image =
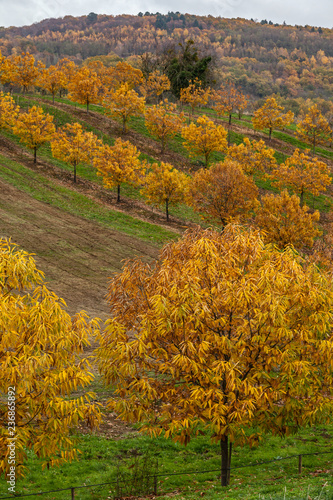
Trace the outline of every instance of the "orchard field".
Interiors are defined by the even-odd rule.
[[[48,289],[64,299],[71,317],[82,310],[104,321],[110,317],[110,279],[119,273],[128,259],[140,257],[144,263],[153,264],[164,244],[181,240],[186,230],[213,227],[222,237],[229,221],[252,226],[263,231],[265,242],[275,244],[278,252],[284,251],[291,243],[307,262],[314,262],[328,274],[332,268],[332,132],[329,125],[329,111],[325,115],[315,101],[304,103],[303,113],[295,120],[291,110],[284,109],[276,95],[247,109],[248,98],[228,82],[205,99],[203,83],[195,85],[178,99],[168,91],[167,82],[157,75],[150,81],[126,63],[119,63],[108,70],[96,62],[79,68],[67,61],[57,68],[68,75],[59,86],[64,96],[50,95],[47,79],[51,72],[33,63],[30,54],[21,55],[20,63],[36,70],[35,80],[20,81],[14,69],[19,59],[2,58],[3,72],[9,78],[12,72],[13,93],[1,93],[0,134],[0,205],[1,237],[8,238],[35,257],[37,266],[44,274]],[[26,493],[114,481],[122,473],[131,475],[136,457],[158,458],[159,472],[167,474],[158,479],[157,495],[180,498],[214,497],[257,499],[329,499],[333,496],[331,447],[333,424],[317,422],[283,438],[266,434],[258,448],[248,444],[257,444],[248,433],[244,448],[234,447],[230,476],[221,487],[219,446],[211,442],[207,431],[202,431],[184,448],[186,432],[178,444],[162,437],[141,437],[135,425],[120,423],[116,411],[107,411],[101,427],[90,435],[82,422],[74,426],[81,439],[82,457],[77,461],[45,469],[42,482],[38,474],[40,460],[29,450],[27,455],[29,471],[17,484],[17,493]],[[104,408],[116,385],[106,388],[94,362],[91,370],[96,377],[86,385],[96,393],[94,400]],[[117,491],[92,487],[76,493],[78,499],[117,497]],[[305,457],[302,474],[297,473],[296,458],[277,464],[274,460],[316,452],[325,454]],[[77,123],[77,147],[62,149],[60,133],[69,141]],[[112,84],[108,99],[102,100],[97,76]],[[148,496],[154,493],[127,490],[119,496]],[[277,117],[268,124],[265,103]],[[240,467],[271,461],[272,465],[248,469]],[[84,355],[90,355],[98,344],[95,339],[93,345],[84,347]],[[308,124],[315,114],[320,123],[315,131]],[[44,498],[65,498],[63,493],[48,493]],[[53,125],[45,135],[41,124],[47,121]],[[84,73],[91,90],[83,91],[82,84]],[[0,494],[4,497],[7,491],[6,484],[1,484]],[[126,472],[117,471],[116,462],[122,463]],[[233,91],[237,103],[228,107]],[[179,472],[187,472],[187,476],[168,478]],[[84,389],[72,392],[76,398],[84,393]],[[27,136],[38,127],[38,137]],[[77,151],[84,156],[72,158]],[[83,152],[89,140],[89,151]],[[9,61],[13,69],[4,66]]]

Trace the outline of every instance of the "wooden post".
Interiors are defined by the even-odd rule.
[[[301,474],[302,472],[302,455],[299,455],[298,458],[298,473]]]
[[[75,489],[73,486],[71,489],[71,500],[74,500],[75,498]]]

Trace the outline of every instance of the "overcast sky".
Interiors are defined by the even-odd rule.
[[[26,0],[0,0],[0,27],[29,25],[47,18],[58,18],[67,15],[79,16],[88,14],[92,12],[111,15],[144,13],[148,11],[152,13],[174,11],[199,15],[209,15],[225,17],[239,17],[258,20],[266,19],[276,23],[286,22],[291,25],[307,25],[333,28],[333,0],[303,0],[299,2],[291,0],[184,0],[132,0]]]

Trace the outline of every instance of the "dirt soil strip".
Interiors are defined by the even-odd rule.
[[[13,243],[18,244],[29,252],[35,253],[38,268],[43,271],[49,288],[66,301],[69,313],[74,314],[84,308],[90,316],[97,316],[106,319],[108,312],[105,297],[110,276],[121,269],[123,260],[139,255],[145,262],[157,257],[158,250],[155,246],[138,239],[108,229],[96,223],[66,213],[45,203],[35,200],[25,193],[18,190],[0,179],[0,237],[11,237]]]

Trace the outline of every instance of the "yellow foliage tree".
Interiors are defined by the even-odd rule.
[[[51,140],[55,132],[55,127],[53,123],[53,116],[43,112],[42,107],[33,106],[28,112],[20,113],[13,126],[13,131],[15,135],[19,136],[21,142],[22,142],[30,149],[34,150],[34,164],[37,160],[37,151],[42,145]]]
[[[0,50],[0,83],[3,85],[10,85],[10,89],[14,83],[14,66],[11,60],[2,55]]]
[[[54,66],[50,66],[49,68],[41,70],[39,74],[36,82],[38,86],[47,91],[51,94],[53,99],[53,104],[54,102],[55,96],[60,90],[64,88],[66,84],[66,80],[65,75],[58,67]]]
[[[249,212],[257,207],[259,203],[257,200],[258,193],[258,189],[251,178],[247,177],[240,166],[231,160],[227,160],[223,163],[216,163],[208,170],[202,169],[195,173],[189,184],[187,195],[187,201],[189,205],[193,207],[196,212],[199,212],[202,218],[208,221],[220,224],[224,227],[228,222],[249,217]]]
[[[184,113],[176,114],[177,107],[174,103],[169,103],[166,98],[161,104],[148,107],[145,112],[145,123],[149,132],[161,142],[161,152],[163,153],[167,144],[168,140],[179,132],[184,121]]]
[[[35,59],[33,55],[27,52],[27,53],[22,52],[22,54],[14,57],[12,60],[14,72],[13,82],[22,87],[25,94],[29,87],[34,85],[38,76],[39,70],[43,68],[43,64],[39,62],[37,66],[35,64]]]
[[[211,98],[214,102],[213,108],[214,108],[218,115],[227,115],[229,118],[229,126],[231,123],[232,118],[232,114],[236,111],[240,112],[247,107],[248,101],[242,93],[231,83],[227,82],[226,84],[222,86],[219,90],[212,92]]]
[[[244,138],[243,142],[238,145],[235,144],[229,147],[227,153],[227,158],[237,162],[243,169],[246,174],[251,175],[254,173],[267,173],[273,170],[278,165],[274,155],[274,149],[267,147],[264,141],[251,141],[247,138]]]
[[[77,166],[81,163],[91,163],[93,157],[99,144],[97,137],[91,132],[85,132],[79,123],[68,124],[68,123],[54,134],[53,140],[51,142],[52,155],[56,158],[66,162],[73,166],[74,170],[74,182],[76,183],[77,179],[76,172]]]
[[[221,233],[208,230],[187,231],[181,239],[164,247],[157,262],[151,266],[138,260],[126,264],[121,273],[112,280],[109,287],[110,316],[105,331],[101,332],[97,354],[100,370],[105,382],[115,388],[115,395],[109,400],[109,408],[127,422],[142,422],[141,430],[153,436],[162,435],[185,444],[204,426],[221,448],[221,484],[227,486],[231,444],[255,444],[263,432],[271,430],[282,436],[301,427],[331,420],[333,407],[332,394],[333,381],[332,362],[333,345],[332,328],[333,293],[331,279],[315,266],[305,264],[291,248],[281,251],[270,245],[264,245],[257,231],[230,225]]]
[[[75,70],[70,82],[66,85],[69,91],[68,98],[75,102],[86,105],[87,114],[89,111],[89,104],[94,103],[100,102],[100,87],[101,83],[96,73],[88,67],[84,66]]]
[[[227,132],[222,125],[217,125],[205,115],[203,115],[197,119],[196,123],[192,122],[187,126],[182,128],[182,136],[185,140],[184,145],[189,152],[190,157],[203,156],[205,160],[205,166],[208,167],[210,158],[213,152],[226,150],[227,146]]]
[[[125,61],[119,61],[114,67],[112,66],[106,69],[104,76],[104,82],[107,88],[112,89],[116,89],[122,85],[127,84],[131,90],[143,83],[143,74],[140,69],[135,68]]]
[[[14,99],[9,94],[5,94],[2,92],[0,92],[0,129],[11,129],[14,125],[16,119],[17,119],[19,108],[15,103]]]
[[[135,90],[131,89],[129,85],[126,83],[121,85],[115,91],[110,91],[104,99],[103,104],[107,114],[116,119],[122,121],[122,132],[126,134],[128,121],[131,116],[137,116],[145,112],[145,99],[139,96]]]
[[[146,78],[140,88],[141,93],[146,99],[152,97],[158,97],[164,94],[162,93],[170,89],[170,81],[166,75],[160,74],[156,71],[154,71]]]
[[[191,108],[191,113],[193,117],[194,111],[198,106],[204,106],[208,103],[211,93],[211,89],[209,88],[203,89],[200,81],[196,80],[196,81],[190,83],[188,87],[180,89],[180,101],[183,103],[188,103]]]
[[[255,219],[255,223],[263,232],[262,236],[265,242],[277,244],[281,249],[290,244],[297,248],[301,248],[304,246],[313,247],[314,239],[322,233],[315,223],[319,221],[320,215],[318,211],[310,214],[306,205],[301,208],[299,198],[295,195],[290,196],[285,189],[281,194],[277,195],[269,194],[261,198],[262,206],[257,212]]]
[[[114,146],[102,145],[97,151],[93,159],[93,165],[97,170],[98,175],[103,176],[103,182],[106,187],[111,188],[117,185],[117,202],[120,202],[120,190],[121,184],[125,182],[133,184],[139,183],[141,178],[143,175],[144,168],[139,158],[140,153],[138,152],[137,148],[128,141],[122,141],[119,137],[115,142]]]
[[[46,288],[42,272],[37,269],[33,256],[13,245],[8,240],[1,238],[0,244],[0,382],[0,474],[9,474],[14,466],[16,475],[24,475],[27,451],[31,450],[44,461],[44,466],[57,465],[77,458],[76,440],[71,433],[83,420],[93,429],[100,421],[100,409],[93,401],[95,394],[84,391],[90,385],[94,377],[90,369],[90,361],[83,353],[84,347],[90,346],[88,338],[98,327],[98,321],[87,322],[88,317],[83,311],[71,318],[65,310],[66,303]],[[71,395],[79,390],[83,391],[81,396]]]
[[[255,111],[252,121],[254,129],[258,129],[261,130],[267,128],[269,129],[269,140],[271,139],[271,135],[273,130],[277,128],[282,128],[292,123],[294,119],[294,114],[290,111],[284,114],[283,112],[284,108],[278,105],[275,98],[272,97],[267,99],[263,106]]]
[[[151,170],[144,179],[144,187],[141,192],[149,204],[165,204],[166,214],[167,221],[169,218],[169,208],[171,205],[175,205],[183,201],[188,181],[187,175],[174,168],[171,164],[161,162],[160,164],[154,162],[151,166]]]
[[[298,137],[306,142],[311,144],[314,153],[316,145],[328,143],[329,142],[332,131],[326,118],[322,115],[320,111],[316,105],[310,107],[308,111],[303,120],[298,123],[296,129],[296,133]]]
[[[279,186],[288,186],[300,196],[301,204],[303,206],[304,196],[306,192],[317,195],[326,190],[327,186],[331,184],[332,180],[330,176],[330,171],[328,166],[317,158],[311,158],[308,154],[310,150],[306,150],[303,154],[297,148],[291,157],[287,158],[287,160],[275,169],[272,173],[271,178],[277,181]]]

